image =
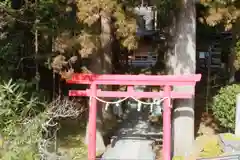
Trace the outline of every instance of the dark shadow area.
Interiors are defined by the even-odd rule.
[[[197,131],[198,133],[199,126],[201,122],[202,115],[205,111],[206,99],[206,87],[207,83],[206,78],[207,80],[206,74],[205,74],[201,72],[197,72],[202,74],[202,78],[201,81],[196,84],[195,91],[195,138],[197,135]]]

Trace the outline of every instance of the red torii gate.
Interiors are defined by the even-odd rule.
[[[191,98],[195,93],[183,92],[178,92],[172,91],[172,86],[195,86],[196,82],[200,81],[201,77],[201,74],[176,76],[172,75],[135,75],[111,75],[81,74],[74,74],[71,79],[67,81],[67,83],[74,84],[86,84],[90,85],[90,89],[82,90],[69,90],[69,96],[86,96],[91,97],[89,112],[89,127],[88,160],[95,160],[96,156],[96,127],[97,105],[97,101],[96,97],[123,97],[146,98],[158,98],[160,97],[165,98],[163,102],[163,154],[163,160],[171,160],[171,105],[170,100],[178,98],[183,99]],[[164,86],[163,91],[159,92],[135,92],[132,86],[139,86],[137,85],[160,86]],[[128,87],[126,92],[120,91],[103,91],[98,89],[98,85],[127,85]]]

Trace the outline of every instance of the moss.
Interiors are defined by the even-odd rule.
[[[184,157],[182,156],[174,156],[172,160],[184,160]]]
[[[196,148],[199,148],[199,152],[198,150],[196,154],[194,151],[193,155],[185,156],[187,157],[181,156],[176,156],[171,160],[196,160],[196,157],[205,158],[216,157],[222,155],[223,153],[222,149],[219,142],[220,142],[218,137],[217,135],[213,135],[209,136],[205,135],[197,138],[199,143],[197,143],[195,144],[199,147]]]
[[[239,141],[240,139],[240,137],[236,137],[235,135],[230,133],[227,133],[223,135],[224,139],[226,140]]]
[[[219,143],[219,139],[212,139],[208,141],[207,141],[203,148],[203,150],[201,151],[199,156],[203,158],[211,157],[215,157],[221,155],[223,152],[221,147]]]

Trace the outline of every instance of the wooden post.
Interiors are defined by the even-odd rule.
[[[169,97],[164,100],[163,111],[163,154],[163,160],[170,160],[171,158],[171,112],[170,99],[171,87],[167,85],[165,86],[164,87],[164,97]]]
[[[89,111],[89,133],[88,138],[89,136],[88,142],[89,140],[88,151],[88,160],[95,160],[96,156],[96,125],[97,107],[97,101],[95,97],[97,92],[97,85],[94,83],[92,83],[90,87],[91,94],[90,98]]]

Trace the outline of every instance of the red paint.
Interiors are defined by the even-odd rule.
[[[89,117],[89,125],[88,145],[88,159],[91,160],[95,160],[96,152],[96,125],[97,109],[97,100],[95,98],[91,98],[90,100]],[[91,93],[91,94],[93,97],[96,96],[97,86],[95,83],[92,83],[90,87]]]
[[[95,97],[129,97],[131,96],[137,98],[148,98],[169,97],[170,99],[166,99],[164,100],[163,125],[163,160],[170,160],[171,156],[171,111],[170,100],[171,99],[180,98],[191,98],[195,93],[183,92],[179,92],[171,91],[171,86],[178,86],[182,85],[187,86],[195,86],[196,82],[200,81],[201,77],[201,74],[191,75],[184,75],[180,76],[166,75],[162,76],[152,75],[106,75],[84,74],[74,74],[72,78],[66,82],[76,84],[89,84],[91,89],[81,90],[69,90],[69,96],[87,96],[92,97],[91,100],[89,112],[89,131],[88,160],[95,160],[96,152],[96,123],[97,105],[97,101]],[[164,86],[164,91],[158,92],[135,92],[133,88],[134,85]],[[126,92],[114,91],[102,91],[99,89],[97,89],[97,85],[127,85],[128,87]]]
[[[164,92],[163,91],[159,92],[137,92],[129,90],[127,92],[117,91],[101,91],[99,88],[97,91],[97,97],[120,97],[118,98],[124,97],[128,97],[128,95],[132,96],[136,98],[156,98],[165,97],[163,96]],[[70,90],[69,92],[69,96],[86,96],[90,97],[91,95],[91,91],[87,89],[88,90]],[[172,91],[170,97],[174,99],[175,98],[184,98],[182,99],[190,98],[192,97],[192,93],[186,92],[176,92]]]
[[[110,84],[123,85],[141,85],[139,84],[133,84],[136,83],[142,83],[142,85],[153,85],[158,83],[158,85],[166,85],[166,83],[170,85],[176,85],[180,84],[184,85],[189,84],[195,84],[195,82],[199,81],[201,77],[201,74],[189,75],[176,76],[170,75],[159,76],[155,75],[109,75],[83,74],[74,74],[70,80],[68,80],[68,83],[81,84],[90,84],[94,82],[94,83],[99,84],[107,84],[112,85]]]
[[[171,99],[167,98],[169,99],[165,99],[163,103],[163,160],[170,160],[171,158]],[[171,87],[167,85],[165,86],[164,87],[164,97],[170,97],[171,93]]]

